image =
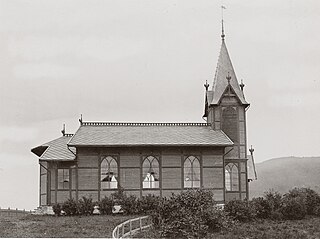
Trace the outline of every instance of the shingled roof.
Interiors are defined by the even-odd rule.
[[[246,101],[243,93],[240,88],[230,57],[224,40],[222,40],[222,42],[219,56],[215,74],[214,80],[212,88],[213,96],[211,103],[211,104],[215,105],[219,103],[220,100],[228,85],[228,82],[226,78],[228,75],[231,76],[230,84],[234,91],[240,102],[245,105],[249,105]]]
[[[49,142],[37,147],[33,148],[31,151],[40,157],[39,160],[49,161],[50,160],[70,161],[75,159],[75,149],[70,148],[70,151],[68,148],[67,144],[73,135],[71,134],[67,134],[63,136]]]
[[[208,124],[196,123],[118,123],[84,122],[68,143],[69,146],[107,146],[111,147],[120,146],[230,146],[234,143],[227,137],[223,131],[217,130],[213,130]]]

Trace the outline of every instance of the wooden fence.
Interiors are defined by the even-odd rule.
[[[6,209],[4,209],[0,208],[0,216],[15,217],[22,216],[28,214],[29,214],[33,211],[29,210],[31,211],[17,209],[18,208],[14,209],[11,209],[10,207]]]
[[[128,220],[120,224],[115,227],[112,233],[112,237],[113,239],[120,238],[124,238],[128,236],[130,236],[130,237],[134,234],[150,227],[151,227],[152,223],[151,224],[149,216],[142,216],[144,217],[140,217]]]

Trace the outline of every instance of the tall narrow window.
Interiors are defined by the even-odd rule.
[[[70,179],[69,174],[69,169],[58,169],[58,189],[69,189],[69,183]]]
[[[190,156],[186,158],[184,164],[184,187],[187,188],[199,188],[200,186],[200,164],[198,158],[197,158],[194,156]]]
[[[143,171],[143,188],[159,188],[159,163],[157,158],[153,156],[147,156],[144,160],[142,165]]]
[[[238,168],[237,164],[233,163],[228,163],[225,167],[225,182],[226,190],[229,191],[239,191],[239,179]]]
[[[101,173],[100,177],[101,183],[101,189],[116,189],[118,186],[118,166],[117,162],[114,157],[108,156],[103,158],[100,167],[101,165]]]

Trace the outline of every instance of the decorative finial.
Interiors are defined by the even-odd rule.
[[[221,24],[222,22],[222,34],[221,37],[223,41],[225,37],[224,30],[224,24],[223,11],[227,8],[225,6],[221,5],[221,13],[222,19]]]
[[[63,124],[63,129],[61,131],[62,135],[65,136],[65,124]]]
[[[82,114],[81,113],[79,121],[81,126],[83,123]]]
[[[204,86],[206,90],[207,91],[208,91],[209,85],[207,82],[207,79],[206,82],[204,85]]]
[[[239,85],[242,91],[243,91],[245,84],[244,85],[242,78],[241,80],[241,84]]]
[[[249,150],[251,155],[253,155],[254,150],[251,144],[251,148]]]
[[[231,77],[229,71],[228,74],[226,78],[228,82],[228,85],[230,85],[230,83]]]

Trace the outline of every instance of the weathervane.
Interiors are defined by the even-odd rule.
[[[222,22],[222,36],[221,34],[222,39],[223,41],[225,37],[224,30],[224,24],[223,11],[227,8],[225,6],[221,5],[221,15],[222,19],[221,24]]]

